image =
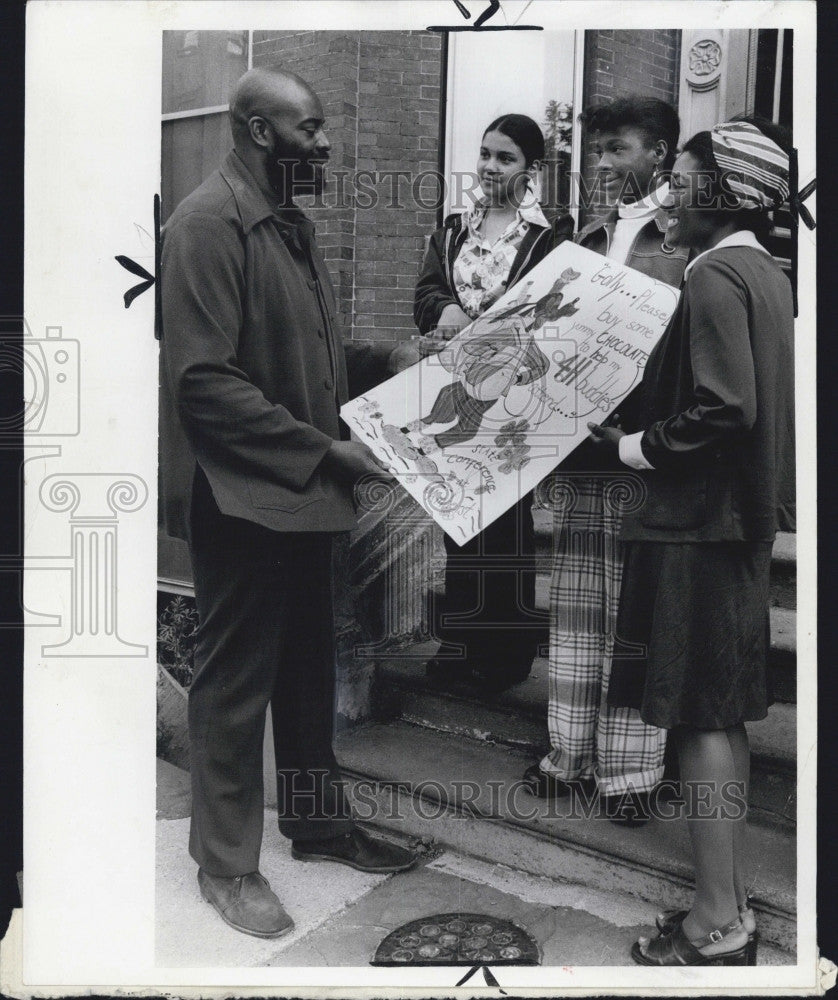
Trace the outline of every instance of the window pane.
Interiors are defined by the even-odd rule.
[[[778,122],[792,129],[793,103],[793,41],[794,31],[785,29],[783,33],[784,39],[780,99]]]
[[[541,32],[456,34],[451,37],[449,53],[449,82],[446,113],[448,144],[446,160],[449,178],[464,171],[466,191],[469,185],[468,173],[474,173],[482,135],[487,125],[502,113],[526,114],[538,123],[545,135],[548,166],[542,173],[545,207],[554,208],[568,205],[570,156],[574,98],[573,90],[575,33],[571,31],[545,31]],[[457,197],[457,181],[449,182],[446,211],[460,211],[470,206],[470,198]]]
[[[247,31],[163,31],[163,84],[162,113],[169,113],[227,104],[232,85],[247,69]]]
[[[776,29],[760,29],[758,33],[757,64],[755,91],[755,112],[769,120],[773,120],[773,105],[778,33]]]
[[[758,31],[758,39],[754,110],[757,114],[791,128],[792,124],[793,41],[793,30],[784,30],[782,34],[783,48],[779,63],[780,74],[779,101],[775,107],[777,80],[779,31],[772,29],[763,29]]]
[[[192,581],[191,563],[187,543],[182,540],[167,535],[162,529],[158,529],[157,542],[158,547],[157,576],[189,585]]]
[[[178,203],[218,167],[232,145],[228,113],[221,113],[171,120],[163,123],[162,134],[162,190],[161,209],[162,221],[166,220]]]

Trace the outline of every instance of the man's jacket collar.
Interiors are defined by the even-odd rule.
[[[575,239],[580,241],[599,229],[616,223],[617,217],[617,206],[613,207],[604,215],[595,219],[588,223],[577,232]]]
[[[295,205],[281,208],[271,203],[257,183],[253,175],[235,151],[231,149],[220,168],[220,173],[230,188],[237,204],[244,232],[248,233],[255,225],[267,218],[273,218],[280,227],[290,230],[290,236],[297,242],[296,228],[305,223],[311,226],[310,219]]]

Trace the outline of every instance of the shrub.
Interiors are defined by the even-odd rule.
[[[182,596],[177,595],[172,598],[158,617],[157,646],[159,663],[166,668],[173,678],[187,690],[192,680],[195,641],[198,625],[198,615],[193,603]]]

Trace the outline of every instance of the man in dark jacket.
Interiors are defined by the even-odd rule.
[[[370,873],[407,869],[415,859],[405,850],[368,837],[353,824],[333,752],[334,646],[331,588],[332,535],[356,526],[352,490],[360,477],[384,474],[383,467],[364,444],[341,440],[337,408],[347,397],[347,376],[332,287],[309,220],[293,201],[294,194],[320,191],[329,149],[320,101],[304,81],[292,74],[260,67],[240,78],[230,102],[234,147],[220,168],[178,206],[163,231],[162,267],[164,400],[161,409],[161,499],[166,530],[189,541],[200,622],[189,703],[193,805],[190,842],[202,895],[231,927],[258,936],[275,938],[294,926],[258,869],[263,822],[262,747],[267,706],[272,707],[278,786],[279,827],[300,860],[333,860]]]

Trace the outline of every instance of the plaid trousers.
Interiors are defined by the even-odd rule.
[[[618,540],[623,503],[631,477],[627,469],[628,479],[616,474],[555,476],[551,484],[553,515],[553,569],[550,588],[550,622],[548,726],[551,750],[540,762],[541,770],[565,781],[595,776],[601,795],[618,795],[628,790],[650,791],[663,777],[666,731],[643,723],[636,709],[610,707],[606,703],[622,574],[623,546]]]

